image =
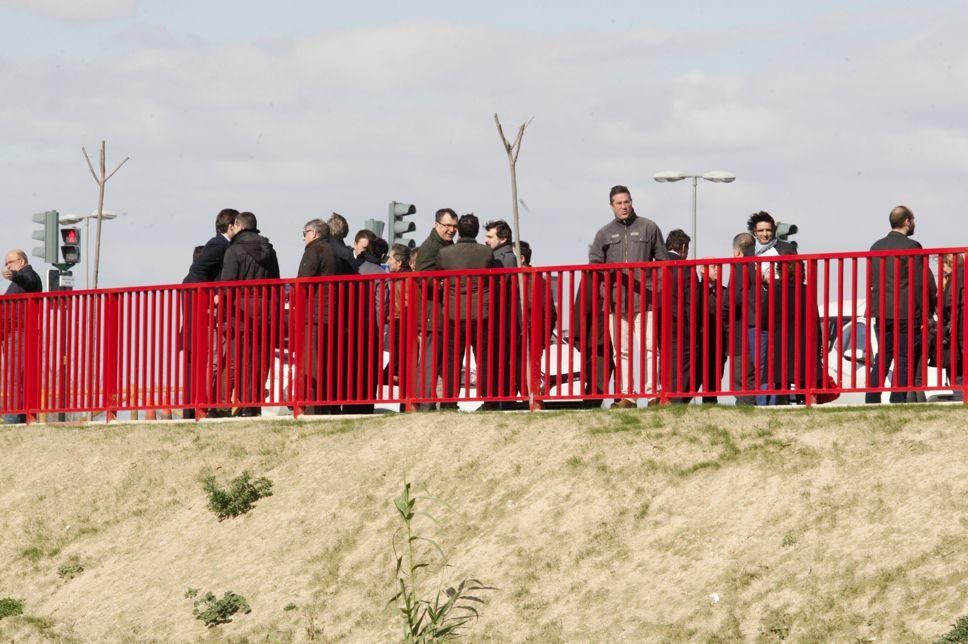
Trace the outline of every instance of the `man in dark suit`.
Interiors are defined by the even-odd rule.
[[[11,317],[1,324],[4,334],[0,338],[4,362],[7,367],[4,375],[10,379],[3,383],[5,396],[0,402],[3,407],[13,409],[24,408],[23,373],[25,358],[25,336],[27,321],[20,317],[19,312],[26,312],[26,307],[12,305],[7,309]],[[27,254],[18,248],[6,253],[2,276],[10,282],[5,294],[12,295],[41,292],[43,288],[41,279],[28,262]],[[4,422],[10,424],[26,422],[26,414],[4,414]],[[0,377],[0,382],[6,379]]]
[[[489,310],[492,306],[488,282],[490,278],[485,276],[462,276],[450,278],[446,281],[447,296],[443,306],[447,323],[443,371],[444,397],[457,397],[460,393],[461,374],[464,370],[465,353],[468,347],[473,348],[477,369],[477,387],[479,396],[490,396],[491,378],[488,364]],[[490,269],[496,263],[491,247],[475,242],[481,226],[478,219],[474,214],[465,214],[458,219],[457,226],[459,237],[455,244],[441,248],[438,257],[440,268],[446,270]]]
[[[222,268],[224,253],[229,248],[234,232],[230,228],[238,214],[237,210],[228,208],[220,211],[215,220],[215,235],[193,255],[193,261],[182,283],[205,283],[218,281]],[[193,316],[193,302],[194,291],[187,289],[184,293],[184,318],[181,338],[185,361],[184,368],[184,379],[183,398],[186,403],[194,402],[193,371],[194,358],[192,342]],[[195,418],[195,410],[187,408],[183,412],[183,418],[190,419]],[[213,342],[205,343],[214,346],[220,346],[213,337]],[[214,415],[220,415],[217,411]]]
[[[750,343],[758,318],[762,327],[765,321],[764,314],[760,307],[757,289],[759,270],[756,264],[749,262],[730,264],[730,273],[728,285],[728,297],[723,298],[723,314],[729,326],[732,342],[729,346],[731,370],[730,387],[736,394],[736,405],[751,405],[755,404],[754,355]],[[732,244],[732,257],[737,258],[752,257],[755,251],[755,237],[749,233],[740,233],[734,237]]]
[[[308,307],[303,317],[305,344],[300,348],[302,356],[299,362],[304,372],[302,381],[303,387],[302,396],[305,400],[328,401],[336,398],[335,352],[330,349],[330,334],[339,331],[339,325],[333,323],[329,302],[332,296],[334,302],[336,293],[332,282],[315,282],[304,286],[305,300],[297,304]],[[328,224],[320,218],[309,220],[303,227],[304,250],[296,277],[303,278],[334,276],[337,270],[337,260],[330,244],[330,230]],[[303,413],[310,415],[339,413],[339,405],[308,405]],[[336,341],[338,346],[341,336]]]
[[[921,329],[935,309],[937,292],[933,274],[925,268],[926,256],[876,257],[872,260],[871,291],[868,305],[878,343],[878,352],[873,361],[867,385],[875,388],[883,385],[888,367],[894,362],[892,387],[906,387],[914,384],[921,351]],[[911,238],[915,230],[915,217],[910,209],[903,205],[893,208],[889,216],[891,231],[871,246],[871,251],[907,251],[921,249],[922,245]],[[891,391],[890,403],[906,402],[906,392]],[[867,403],[878,403],[881,399],[881,392],[868,392],[865,397]],[[926,294],[929,308],[921,310]]]
[[[663,366],[668,369],[668,378],[670,402],[680,404],[688,404],[692,396],[675,396],[680,392],[690,391],[698,389],[699,373],[693,381],[693,368],[695,353],[693,345],[692,322],[696,318],[695,310],[698,299],[693,296],[695,282],[697,277],[695,266],[667,266],[670,278],[671,328],[664,333],[668,333],[667,353],[660,357]],[[686,260],[691,239],[682,229],[674,229],[668,235],[665,243],[669,261]]]

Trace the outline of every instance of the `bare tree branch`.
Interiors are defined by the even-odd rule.
[[[82,150],[89,169],[94,180],[100,184],[100,180],[96,174],[86,149],[82,145]]]
[[[112,177],[124,164],[131,157],[126,157],[112,172],[105,177],[105,181],[106,181]]]

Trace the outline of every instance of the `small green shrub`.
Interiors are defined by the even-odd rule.
[[[291,611],[296,610],[297,606],[295,603],[289,603],[282,609],[287,612]]]
[[[193,602],[193,613],[196,618],[204,622],[207,627],[211,627],[232,621],[232,616],[239,612],[246,614],[252,610],[244,597],[228,590],[220,600],[213,593],[209,592]],[[191,588],[185,594],[186,598],[195,598],[198,594],[198,589]]]
[[[6,597],[4,598],[0,598],[0,619],[7,617],[19,615],[23,613],[23,600]]]
[[[58,567],[57,573],[59,577],[65,580],[70,580],[81,574],[84,570],[83,565],[75,559],[72,560],[63,564]]]
[[[203,478],[203,487],[209,498],[209,507],[216,515],[220,521],[230,517],[235,517],[245,513],[252,509],[254,502],[261,498],[272,495],[272,482],[263,476],[253,480],[249,471],[244,471],[241,475],[232,480],[228,489],[219,488],[213,474]]]
[[[960,618],[956,623],[952,625],[952,629],[947,633],[936,640],[935,644],[961,643],[968,642],[968,614]]]

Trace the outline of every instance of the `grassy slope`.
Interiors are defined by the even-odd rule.
[[[451,556],[447,579],[473,575],[497,587],[470,634],[474,640],[557,641],[593,640],[930,641],[968,611],[968,411],[958,406],[790,412],[691,408],[617,412],[387,416],[360,421],[170,424],[62,429],[0,429],[0,597],[24,598],[24,616],[0,619],[0,636],[6,639],[109,640],[385,641],[400,635],[393,610],[383,609],[392,589],[393,562],[389,542],[396,525],[391,499],[400,491],[403,470],[451,505],[434,511],[443,524],[434,534]],[[209,470],[226,480],[246,469],[274,480],[275,493],[242,518],[219,522],[207,509],[199,478]],[[186,588],[243,594],[253,611],[211,631],[192,617]],[[86,569],[70,581],[57,576],[57,567],[75,559]]]

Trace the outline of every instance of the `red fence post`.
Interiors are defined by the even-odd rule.
[[[103,401],[105,408],[105,419],[107,423],[116,418],[119,404],[118,389],[120,348],[119,307],[120,294],[116,292],[104,293],[105,301],[104,334],[102,345],[102,357],[103,363],[102,380]]]
[[[23,366],[22,375],[20,379],[23,390],[22,402],[28,424],[36,422],[38,413],[41,408],[41,387],[42,351],[45,344],[42,340],[42,331],[41,316],[45,299],[34,297],[25,301],[26,317],[24,324],[24,341],[21,347],[23,354]],[[14,365],[12,372],[18,368]]]

